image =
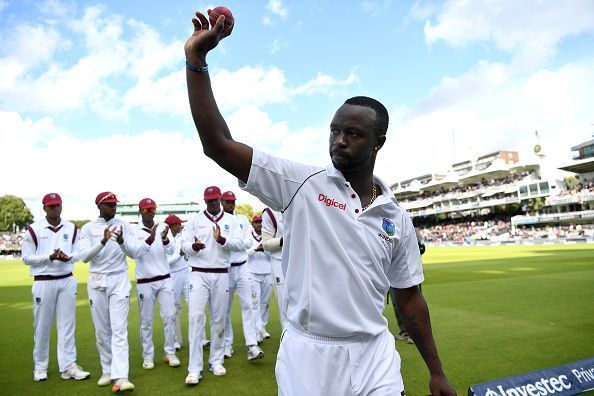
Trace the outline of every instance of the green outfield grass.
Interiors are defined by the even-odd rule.
[[[422,288],[430,307],[434,333],[445,369],[459,395],[465,395],[468,385],[579,360],[594,355],[594,245],[548,245],[544,246],[473,247],[429,248],[424,258],[426,280]],[[91,394],[110,394],[110,388],[98,388],[95,383],[101,373],[86,293],[86,274],[89,265],[77,264],[76,273],[78,281],[77,334],[78,363],[93,373],[91,380],[78,382],[61,380],[57,369],[55,334],[52,335],[48,381],[36,384],[32,379],[32,307],[28,269],[19,261],[0,261],[0,305],[2,316],[0,327],[1,360],[0,365],[0,394],[27,394],[42,393],[54,395]],[[135,290],[132,291],[129,326],[130,356],[130,378],[136,385],[136,394],[262,395],[275,395],[274,364],[280,333],[277,308],[273,300],[271,304],[271,323],[267,326],[272,338],[261,344],[266,354],[264,359],[248,364],[242,340],[239,306],[236,301],[233,309],[236,354],[224,362],[229,374],[220,378],[208,373],[196,388],[187,388],[184,384],[188,356],[186,347],[180,353],[182,368],[173,369],[157,362],[154,370],[146,371],[141,368],[138,309]],[[408,396],[427,395],[428,373],[415,347],[399,340],[397,346],[402,358],[402,370]],[[162,350],[162,326],[157,319],[155,326],[155,351]],[[392,306],[387,306],[386,313],[392,332],[397,331]],[[187,314],[183,323],[187,330]]]

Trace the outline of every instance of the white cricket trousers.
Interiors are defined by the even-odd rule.
[[[49,343],[54,311],[56,315],[57,337],[57,353],[59,372],[67,371],[76,360],[75,334],[76,294],[77,282],[73,275],[62,279],[42,280],[34,281],[32,286],[34,329],[34,340],[33,357],[35,370],[47,370],[49,362]]]
[[[262,332],[267,324],[269,319],[269,301],[271,296],[272,284],[272,278],[270,274],[252,274],[252,294],[255,317],[255,324],[256,332]]]
[[[237,290],[241,308],[243,332],[246,346],[258,345],[256,334],[256,329],[255,325],[256,313],[253,306],[251,273],[246,263],[236,266],[229,267],[229,299],[226,314],[225,337],[225,346],[233,346],[233,333],[231,319],[231,310],[234,294]]]
[[[188,332],[189,344],[189,361],[188,372],[201,372],[203,368],[203,351],[202,342],[204,335],[206,316],[206,307],[210,298],[210,334],[211,338],[209,362],[213,367],[222,366],[224,358],[224,339],[225,317],[228,301],[228,288],[229,280],[228,273],[200,272],[192,271],[190,275],[189,298],[189,328]]]
[[[164,327],[164,350],[165,354],[175,354],[174,340],[175,338],[175,306],[173,286],[170,277],[162,280],[138,284],[136,286],[137,291],[140,316],[140,335],[142,347],[142,355],[144,359],[154,359],[153,328],[155,299],[159,304],[159,311]]]
[[[175,322],[176,327],[175,336],[175,343],[183,344],[183,339],[181,329],[182,296],[186,302],[186,306],[188,306],[189,278],[189,267],[184,269],[177,271],[171,273],[171,279],[173,286],[173,292],[174,296],[176,313]]]
[[[274,291],[277,298],[278,305],[279,311],[279,315],[281,322],[282,328],[284,329],[287,323],[285,313],[284,315],[283,306],[284,276],[282,270],[281,260],[271,256],[272,279],[273,283]]]
[[[128,316],[130,304],[129,299],[131,288],[131,284],[126,271],[118,271],[118,272],[103,274],[105,278],[104,287],[92,288],[90,279],[87,287],[91,314],[95,329],[97,347],[99,354],[103,374],[110,373],[111,379],[128,378],[129,366],[128,321]]]
[[[279,396],[364,396],[368,395],[379,396],[387,396],[402,395],[404,390],[400,369],[400,357],[395,348],[394,336],[387,330],[375,336],[365,335],[343,338],[330,338],[307,334],[289,324],[282,337],[275,369]]]

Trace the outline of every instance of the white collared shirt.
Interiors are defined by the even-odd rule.
[[[237,263],[246,262],[248,257],[247,250],[252,247],[253,242],[250,234],[251,226],[246,216],[242,214],[234,214],[237,221],[238,226],[239,236],[242,241],[242,250],[238,251],[234,251],[230,252],[230,263]]]
[[[136,260],[135,275],[135,279],[147,279],[168,274],[170,273],[170,267],[167,258],[167,254],[173,253],[174,245],[170,239],[168,245],[163,245],[161,238],[161,233],[166,225],[162,223],[160,224],[156,223],[157,227],[154,240],[147,251],[143,250],[139,251],[137,257],[131,257]],[[142,244],[151,234],[151,229],[145,227],[141,222],[137,225],[132,227],[134,236],[138,244]]]
[[[251,273],[256,274],[271,274],[271,267],[270,256],[268,252],[262,251],[255,251],[256,248],[261,245],[262,241],[262,236],[257,234],[253,229],[250,234],[253,241],[253,245],[248,251],[248,258],[247,262]]]
[[[144,251],[148,251],[150,247],[146,242],[137,242],[131,227],[129,223],[117,217],[112,218],[107,222],[101,217],[86,224],[82,227],[80,238],[80,259],[85,262],[90,262],[89,273],[109,273],[127,270],[128,264],[125,256],[136,257]],[[123,228],[124,242],[122,245],[118,244],[115,239],[115,235],[103,246],[101,242],[103,238],[105,228],[109,226],[115,229]]]
[[[243,247],[243,242],[240,237],[239,228],[235,216],[227,213],[222,210],[214,216],[205,211],[196,214],[188,220],[182,232],[182,250],[186,255],[188,259],[188,265],[193,267],[214,269],[227,268],[231,265],[229,260],[231,251],[240,251]],[[220,226],[221,236],[225,238],[225,242],[221,245],[214,239],[213,232],[216,223]],[[205,244],[205,248],[195,252],[192,246],[195,241],[195,237]]]
[[[423,282],[423,271],[414,228],[406,211],[398,206],[387,185],[376,177],[374,182],[381,186],[382,194],[363,212],[359,197],[341,173],[331,165],[325,168],[313,167],[282,159],[254,150],[247,186],[240,182],[240,187],[255,195],[266,205],[283,213],[284,232],[282,265],[285,276],[285,289],[283,309],[290,324],[308,333],[330,337],[347,337],[362,334],[377,335],[388,327],[383,314],[385,297],[389,287],[408,288]]]
[[[74,262],[76,261],[75,253],[77,248],[78,238],[78,231],[75,225],[69,221],[61,220],[59,224],[55,227],[49,224],[45,217],[43,219],[33,223],[28,228],[24,235],[21,249],[23,262],[30,267],[30,273],[32,276],[41,275],[50,275],[55,276],[64,275],[72,272]],[[63,262],[56,260],[50,261],[49,256],[53,253],[55,249],[60,249],[67,255],[73,257],[69,262]]]
[[[167,258],[170,268],[170,272],[172,273],[188,269],[188,260],[185,254],[181,251],[182,247],[182,232],[178,233],[174,238],[170,230],[169,237],[173,244],[173,249],[171,253],[168,253]]]

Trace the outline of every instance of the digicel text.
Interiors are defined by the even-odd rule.
[[[331,198],[326,196],[323,194],[319,194],[318,199],[318,201],[323,202],[324,202],[326,206],[332,206],[342,210],[346,210],[346,202],[342,203],[340,203]]]

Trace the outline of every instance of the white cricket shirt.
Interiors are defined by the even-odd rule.
[[[285,289],[283,309],[289,322],[301,330],[312,334],[330,337],[346,337],[363,334],[377,335],[388,327],[383,314],[385,297],[389,287],[406,288],[420,284],[423,280],[422,266],[414,228],[406,211],[398,206],[387,185],[375,177],[375,181],[383,191],[367,210],[362,211],[360,199],[341,173],[331,165],[325,168],[314,167],[282,159],[254,150],[247,186],[240,181],[240,187],[255,195],[265,204],[283,213],[284,235],[282,254],[282,264],[285,277]]]
[[[262,240],[262,236],[257,234],[256,232],[252,230],[251,235],[253,242],[252,248],[248,250],[248,258],[247,262],[251,273],[256,274],[271,274],[271,266],[270,257],[268,252],[262,251],[255,251],[256,248],[261,244]]]
[[[24,235],[21,249],[22,259],[25,264],[30,266],[30,273],[32,276],[41,275],[50,275],[54,276],[65,275],[72,272],[74,262],[77,261],[75,257],[76,246],[78,239],[78,231],[76,227],[73,223],[63,220],[55,227],[49,224],[45,218],[33,223],[28,228]],[[73,257],[69,262],[63,262],[56,260],[50,261],[49,256],[53,253],[55,249],[60,249],[67,255]]]
[[[109,273],[127,270],[128,266],[126,259],[126,255],[133,257],[138,256],[143,251],[147,251],[150,247],[146,242],[142,241],[137,242],[130,224],[119,218],[115,217],[107,222],[102,218],[98,218],[86,224],[82,228],[79,242],[81,260],[85,262],[90,262],[89,272],[94,273]],[[124,242],[121,246],[116,242],[115,235],[103,246],[100,241],[103,239],[105,229],[107,226],[118,229],[123,226]]]
[[[229,256],[231,251],[240,251],[243,247],[243,242],[240,237],[239,228],[235,216],[227,213],[222,210],[214,216],[205,211],[196,214],[188,220],[182,232],[182,250],[186,255],[188,259],[188,265],[192,267],[215,269],[228,268],[230,265]],[[213,231],[215,224],[219,225],[221,232],[221,236],[226,239],[223,245],[219,244],[214,238]],[[196,252],[191,246],[195,241],[195,237],[205,244],[205,248]]]
[[[243,244],[243,248],[239,251],[234,251],[230,252],[230,263],[237,263],[246,262],[248,257],[247,251],[252,245],[252,238],[250,235],[251,224],[245,215],[241,214],[235,214],[238,226],[239,236]]]
[[[167,258],[167,253],[172,253],[174,247],[173,243],[170,239],[168,245],[163,245],[161,238],[161,234],[166,224],[158,224],[154,240],[148,250],[140,250],[136,256],[131,257],[136,260],[135,273],[135,279],[146,279],[155,277],[165,275],[170,273],[170,267]],[[145,227],[141,222],[132,228],[133,234],[138,244],[142,244],[151,235],[151,229]]]
[[[182,232],[178,233],[175,237],[172,237],[171,231],[168,236],[173,244],[173,249],[171,253],[168,253],[167,258],[170,268],[170,272],[172,273],[188,269],[188,260],[185,254],[181,255],[182,243]]]

